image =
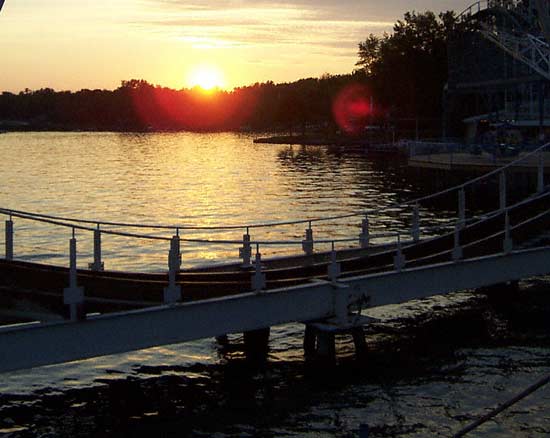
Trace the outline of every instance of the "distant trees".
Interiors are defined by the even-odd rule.
[[[151,84],[141,79],[124,80],[116,90],[55,91],[51,89],[26,90],[16,94],[5,92],[0,95],[0,126],[7,121],[27,121],[30,129],[64,129],[134,131],[159,130],[188,130],[201,131],[234,130],[244,127],[257,130],[279,129],[300,132],[312,125],[325,126],[332,123],[331,103],[343,85],[357,79],[361,74],[352,74],[303,79],[292,83],[275,84],[271,81],[238,88],[231,91],[218,90],[206,93],[197,88],[176,90]]]
[[[455,12],[447,11],[436,16],[433,12],[428,11],[423,13],[407,12],[402,20],[398,20],[394,26],[393,33],[380,36],[370,35],[359,45],[357,65],[364,71],[377,101],[391,110],[398,117],[439,117],[441,113],[442,91],[447,78],[447,41],[455,25]]]
[[[380,122],[402,118],[441,118],[442,89],[447,79],[447,41],[455,26],[455,16],[453,12],[442,13],[437,16],[431,12],[408,12],[394,26],[392,33],[380,36],[370,35],[359,45],[357,70],[350,74],[340,75],[326,74],[319,78],[308,78],[289,83],[275,84],[270,81],[237,88],[232,91],[217,90],[207,94],[198,89],[186,89],[176,90],[151,84],[141,79],[124,80],[116,90],[55,91],[48,88],[33,91],[27,89],[17,94],[4,92],[0,96],[0,129],[6,120],[27,121],[31,129],[71,129],[133,131],[156,130],[193,130],[200,131],[233,130],[243,127],[256,130],[287,130],[291,132],[302,132],[313,126],[331,131],[338,129],[334,122],[333,107],[336,99],[352,87],[357,90],[368,90],[369,96],[360,96],[362,100],[350,99],[348,111],[352,119],[374,101],[375,113],[356,121],[362,130],[366,123]],[[361,130],[354,130],[355,135],[361,135]]]

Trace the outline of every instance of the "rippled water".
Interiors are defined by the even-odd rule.
[[[7,208],[85,219],[131,223],[189,225],[198,226],[243,225],[340,215],[383,207],[412,198],[419,191],[403,172],[403,162],[388,158],[371,162],[360,153],[344,153],[340,150],[320,147],[296,147],[254,144],[252,136],[225,133],[211,134],[25,133],[0,135],[1,172],[0,205]],[[103,235],[103,252],[107,269],[165,270],[168,243]],[[15,256],[66,265],[69,230],[15,219]],[[186,266],[237,259],[239,245],[183,243],[183,262]],[[361,216],[334,222],[314,224],[315,239],[359,237]],[[411,212],[398,209],[371,216],[372,231],[384,232],[410,227]],[[252,229],[252,239],[301,240],[307,224],[269,229]],[[181,231],[182,238],[218,240],[241,240],[245,227],[231,232]],[[77,231],[79,262],[83,267],[91,260],[92,237],[90,232]],[[265,256],[300,251],[299,245],[260,248]],[[422,219],[426,225],[440,219],[441,213],[423,209]],[[174,231],[160,232],[146,229],[139,232],[169,237]]]
[[[481,311],[474,310],[467,320],[431,328],[420,349],[408,352],[408,327],[401,331],[402,344],[388,340],[405,317],[433,314],[434,306],[467,302],[473,298],[467,294],[375,310],[371,312],[382,319],[367,339],[375,354],[365,362],[353,361],[350,341],[344,339],[339,346],[341,360],[334,369],[313,368],[304,362],[302,348],[303,325],[291,324],[271,329],[269,364],[256,368],[247,363],[238,349],[226,351],[212,339],[2,375],[0,382],[0,433],[21,437],[86,436],[357,437],[360,424],[370,424],[373,437],[408,437],[448,436],[488,407],[507,398],[550,371],[550,338],[547,325],[541,331],[519,331],[513,336],[506,330],[489,341],[476,331]],[[399,160],[370,158],[359,152],[344,152],[333,148],[254,145],[250,135],[208,134],[25,133],[0,135],[0,206],[43,213],[111,221],[205,225],[258,223],[348,213],[410,199],[433,189],[433,185],[410,174]],[[540,391],[486,426],[475,436],[542,437],[550,435],[549,389]],[[15,257],[66,264],[69,229],[40,226],[15,218]],[[107,268],[156,270],[164,269],[168,244],[104,236],[104,257]],[[236,246],[219,244],[210,246],[184,244],[184,266],[237,258]],[[410,212],[400,208],[371,217],[371,225],[376,231],[405,230],[410,226]],[[360,218],[341,221],[335,229],[327,225],[315,227],[316,237],[341,237],[358,235]],[[253,238],[301,239],[304,225],[273,231],[253,231]],[[423,224],[435,223],[453,215],[453,208],[422,206]],[[91,260],[91,233],[77,230],[81,266]],[[240,238],[244,230],[229,233],[181,232],[184,237],[219,239]],[[297,249],[290,247],[261,249],[268,256]],[[494,316],[482,317],[486,326],[495,322]],[[235,335],[233,343],[240,344],[243,338]],[[450,334],[442,342],[438,334]]]

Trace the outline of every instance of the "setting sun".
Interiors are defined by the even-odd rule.
[[[201,88],[208,91],[214,88],[224,88],[224,78],[222,72],[218,68],[211,66],[206,66],[202,65],[195,68],[191,71],[188,78],[188,82],[191,87],[199,86]]]

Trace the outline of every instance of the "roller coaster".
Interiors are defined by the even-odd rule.
[[[541,130],[550,124],[546,116],[550,110],[550,99],[547,85],[550,78],[550,8],[547,0],[482,0],[471,5],[458,15],[456,30],[449,42],[449,80],[447,85],[445,106],[447,119],[477,122],[482,119]]]

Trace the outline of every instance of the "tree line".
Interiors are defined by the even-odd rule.
[[[430,11],[423,13],[407,12],[402,20],[396,22],[391,33],[380,36],[370,35],[359,44],[357,69],[349,74],[339,75],[326,74],[319,78],[308,78],[289,83],[276,84],[269,82],[240,87],[231,91],[217,90],[206,93],[197,88],[176,90],[135,79],[124,81],[114,90],[55,91],[49,88],[37,90],[25,90],[17,94],[4,91],[0,96],[0,121],[4,126],[26,126],[30,129],[66,129],[128,131],[167,130],[183,130],[206,131],[247,129],[256,130],[287,129],[298,130],[313,126],[338,129],[334,121],[334,102],[346,87],[357,83],[373,109],[361,123],[379,123],[408,118],[439,119],[442,113],[442,91],[447,78],[447,40],[454,27],[454,12],[446,12],[437,16]],[[18,120],[26,123],[17,125]]]

